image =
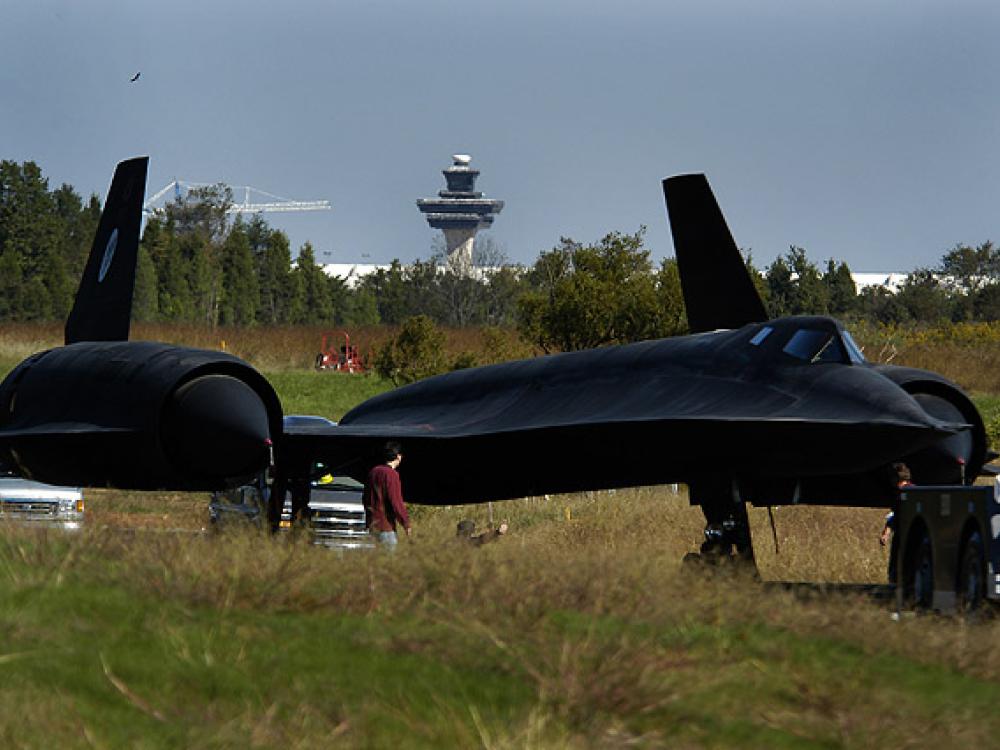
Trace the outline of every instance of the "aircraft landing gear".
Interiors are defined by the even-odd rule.
[[[755,564],[754,555],[749,533],[749,528],[745,520],[729,517],[720,524],[716,523],[707,523],[704,533],[705,539],[700,548],[700,555],[718,558],[736,558],[740,561]]]
[[[691,484],[690,491],[692,503],[701,505],[706,521],[703,540],[698,553],[690,553],[684,557],[684,563],[697,563],[715,565],[726,565],[734,563],[756,572],[756,566],[746,505],[739,495],[734,481],[726,488],[721,487],[719,482]]]

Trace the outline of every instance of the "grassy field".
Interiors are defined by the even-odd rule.
[[[994,622],[971,623],[928,617],[892,621],[887,606],[851,594],[801,596],[736,575],[691,575],[677,563],[701,530],[700,514],[667,489],[647,489],[496,503],[492,514],[510,520],[512,532],[495,544],[477,550],[454,542],[454,523],[466,516],[485,526],[488,507],[415,509],[416,536],[396,553],[338,554],[292,539],[275,540],[249,533],[224,536],[102,529],[91,523],[78,537],[0,528],[0,613],[4,626],[1,740],[10,747],[691,747],[989,746],[999,729],[1000,658],[992,647],[1000,633]],[[885,569],[877,512],[779,509],[776,520],[780,551],[775,554],[764,512],[753,513],[762,573],[765,580],[879,580]],[[181,497],[164,500],[168,515],[179,502],[181,517],[192,510]]]
[[[85,530],[72,536],[0,525],[0,615],[3,625],[0,743],[5,747],[284,748],[871,747],[995,746],[999,735],[1000,622],[921,617],[891,619],[892,607],[842,584],[882,582],[887,552],[876,543],[883,516],[879,510],[775,508],[774,542],[766,510],[750,511],[761,581],[730,573],[707,575],[682,569],[679,560],[698,543],[704,521],[680,487],[578,494],[457,508],[413,508],[416,535],[395,553],[342,554],[313,547],[297,536],[275,539],[250,532],[207,535],[207,495],[91,491]],[[319,331],[198,332],[151,328],[139,335],[228,350],[249,358],[267,373],[289,413],[316,413],[337,419],[355,403],[389,386],[378,379],[310,371]],[[8,368],[32,351],[58,344],[59,327],[0,331],[0,368]],[[470,517],[483,529],[490,519],[510,521],[511,534],[484,548],[467,548],[453,540],[456,521]],[[965,372],[946,346],[937,368],[984,394],[996,394],[987,353]],[[920,342],[912,363],[901,348],[892,361],[933,366],[932,342]],[[1000,422],[1000,397],[976,396],[987,421]],[[455,332],[451,346],[475,347],[475,333]],[[830,587],[788,588],[775,582],[817,581]]]

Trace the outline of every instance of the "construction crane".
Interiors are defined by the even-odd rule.
[[[284,198],[250,186],[229,186],[232,191],[243,191],[244,199],[242,203],[231,203],[227,209],[227,213],[234,214],[269,212],[319,211],[333,209],[328,200],[298,201]],[[187,192],[197,188],[215,187],[215,184],[205,183],[193,183],[175,179],[153,195],[142,207],[147,216],[162,208],[158,203],[172,189],[176,200],[181,200]],[[251,201],[251,195],[264,197],[264,201]]]

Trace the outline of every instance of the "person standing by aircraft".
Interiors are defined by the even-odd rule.
[[[411,533],[411,524],[402,494],[400,479],[397,470],[402,460],[402,452],[400,444],[391,440],[383,448],[382,461],[371,469],[364,484],[363,499],[366,515],[366,525],[372,534],[377,536],[379,542],[389,548],[394,548],[398,541],[396,531],[397,522],[401,524],[408,538]]]
[[[879,538],[880,546],[885,547],[889,542],[889,558],[887,576],[890,584],[896,584],[896,568],[897,540],[895,534],[895,508],[886,514],[884,526]],[[897,490],[902,491],[912,485],[910,468],[904,463],[894,463],[891,468]]]

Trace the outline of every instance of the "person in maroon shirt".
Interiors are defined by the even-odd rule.
[[[401,485],[397,469],[402,459],[401,445],[395,442],[388,442],[383,449],[382,462],[373,467],[368,474],[363,491],[363,501],[366,513],[366,524],[371,533],[377,536],[379,542],[391,548],[397,544],[396,526],[398,521],[409,538],[411,531],[411,524],[402,494]]]

